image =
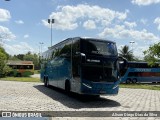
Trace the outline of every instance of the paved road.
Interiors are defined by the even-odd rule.
[[[36,78],[40,78],[40,74],[33,74],[35,75],[31,75],[31,77]]]
[[[121,88],[118,95],[116,96],[101,96],[101,98],[83,97],[76,95],[67,96],[63,91],[54,89],[52,88],[45,88],[42,83],[19,82],[4,81],[0,81],[0,111],[93,111],[91,112],[98,111],[160,111],[160,91],[137,89],[129,89]],[[87,119],[112,119],[107,117],[103,118],[98,117],[92,118],[88,118],[87,116]],[[143,118],[137,118],[133,117],[133,120],[137,119],[141,120]],[[150,120],[153,118],[146,118],[145,116],[144,120]],[[160,118],[155,118],[156,120],[160,120]],[[123,119],[120,117],[118,118],[114,118],[117,119]],[[60,119],[62,118],[56,117],[56,119]],[[76,117],[71,118],[73,119],[77,119]],[[81,117],[78,119],[85,119]],[[127,120],[129,118],[122,118]],[[68,119],[70,118],[66,118],[64,119]]]

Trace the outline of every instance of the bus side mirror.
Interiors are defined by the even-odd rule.
[[[85,53],[77,52],[76,51],[76,55],[80,55],[81,57],[81,62],[84,63],[85,63],[86,59],[86,54]]]
[[[128,66],[128,62],[125,58],[121,57],[118,57],[119,69],[120,75],[123,76],[125,72],[126,71]]]

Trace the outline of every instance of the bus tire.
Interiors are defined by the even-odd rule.
[[[70,92],[70,84],[69,80],[66,80],[65,85],[65,91],[68,95]]]
[[[137,79],[135,78],[133,78],[132,81],[132,83],[137,83]]]
[[[129,78],[126,79],[126,84],[127,84],[131,83],[131,79]]]
[[[46,79],[45,77],[44,82],[45,87],[49,87],[49,81],[47,77]]]

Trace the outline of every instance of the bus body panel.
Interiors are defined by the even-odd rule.
[[[81,93],[84,94],[82,93],[86,94],[99,95],[107,94],[110,95],[117,95],[118,93],[119,88],[118,84],[112,83],[108,82],[110,83],[104,82],[92,82],[87,80],[83,80],[83,82],[81,84]]]
[[[124,76],[120,78],[123,79],[120,81],[124,82],[128,80],[132,80],[131,81],[136,79],[138,83],[139,82],[160,82],[160,68],[128,68]]]
[[[44,55],[43,59],[47,60],[46,59],[45,57],[50,57],[45,64],[42,64],[41,75],[41,81],[45,83],[44,79],[48,79],[49,83],[49,85],[52,85],[59,88],[65,89],[66,80],[67,81],[69,81],[70,85],[70,91],[81,94],[100,95],[108,94],[109,95],[114,95],[118,94],[119,86],[118,86],[120,82],[118,79],[117,63],[116,65],[115,63],[118,57],[118,54],[114,51],[110,51],[114,54],[112,55],[101,55],[103,54],[103,50],[99,49],[100,48],[106,50],[109,49],[108,46],[112,49],[116,50],[116,47],[114,42],[102,40],[92,39],[72,38],[63,41],[55,45],[50,49],[44,53]],[[92,56],[92,53],[89,54],[85,52],[89,49],[95,49],[97,48],[95,47],[100,47],[96,50],[98,50],[102,53],[96,53],[96,51],[94,50],[94,51]],[[84,42],[86,45],[86,47],[83,46]],[[105,50],[104,53],[104,54],[108,54]],[[54,58],[53,56],[54,53]]]

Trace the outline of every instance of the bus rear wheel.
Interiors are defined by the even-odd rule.
[[[131,79],[129,78],[127,78],[126,83],[127,84],[131,83]]]

